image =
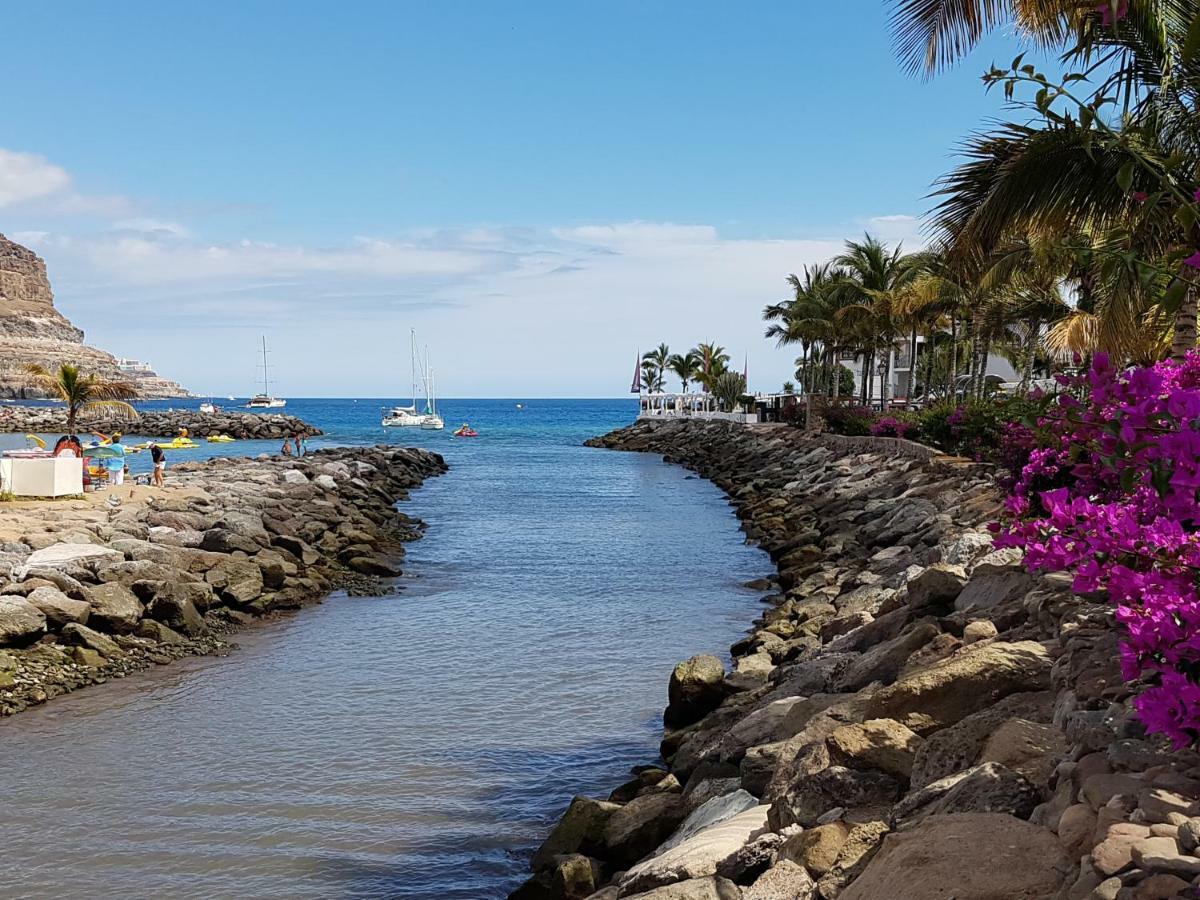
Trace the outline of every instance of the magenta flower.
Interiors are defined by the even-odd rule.
[[[1129,5],[1128,0],[1119,0],[1116,6],[1114,20],[1114,11],[1111,2],[1103,2],[1096,5],[1095,9],[1100,14],[1101,20],[1101,24],[1105,27],[1109,27],[1113,25],[1115,20],[1122,20],[1128,15]]]
[[[1200,251],[1197,251],[1184,260],[1184,264],[1193,268],[1200,269]]]
[[[1139,203],[1144,203],[1148,199],[1149,195],[1146,191],[1136,191],[1133,195],[1134,200]]]

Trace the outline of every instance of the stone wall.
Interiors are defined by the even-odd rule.
[[[532,859],[533,877],[511,896],[525,900],[644,898],[682,900],[893,900],[1031,898],[1138,900],[1191,896],[1200,884],[1200,756],[1147,735],[1132,712],[1131,687],[1119,673],[1118,629],[1105,598],[1074,596],[1068,577],[1029,574],[1018,550],[994,550],[986,525],[999,514],[1001,496],[985,467],[896,454],[894,444],[855,446],[792,429],[682,423],[632,426],[591,442],[591,446],[657,453],[708,478],[728,493],[749,538],[769,553],[777,570],[750,586],[763,589],[764,613],[731,649],[732,667],[713,656],[696,656],[677,665],[668,684],[661,759],[636,768],[630,781],[603,798],[576,797]]]

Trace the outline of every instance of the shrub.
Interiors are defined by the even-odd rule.
[[[869,427],[871,435],[903,438],[915,438],[918,431],[918,424],[915,416],[902,413],[885,415],[879,418]]]
[[[866,436],[871,434],[871,427],[875,422],[877,413],[867,407],[846,405],[830,405],[824,410],[822,415],[829,431],[839,434],[853,436]]]
[[[1072,383],[1079,396],[1063,394],[1028,431],[1029,457],[1006,503],[1006,520],[998,527],[997,546],[1023,547],[1027,566],[1034,570],[1071,572],[1077,593],[1106,591],[1126,632],[1120,649],[1123,676],[1143,686],[1133,705],[1147,730],[1168,736],[1178,748],[1200,742],[1200,429],[1200,353],[1192,351],[1182,365],[1167,360],[1152,367],[1117,372],[1104,354],[1097,354],[1090,372]]]
[[[781,410],[780,415],[781,420],[788,424],[796,424],[802,415],[798,401],[793,397],[789,397],[784,403]]]

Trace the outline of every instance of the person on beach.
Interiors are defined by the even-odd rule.
[[[118,455],[109,458],[107,462],[110,484],[116,486],[123,484],[126,463],[125,458],[126,450],[121,441],[123,435],[119,432],[115,432],[110,439],[109,449]]]
[[[301,457],[305,455],[302,435],[298,432],[294,434],[293,438],[295,449],[295,454],[297,457]]]
[[[153,485],[159,487],[164,487],[164,474],[166,462],[165,453],[156,443],[151,443],[149,447],[151,454],[153,466]]]
[[[285,435],[280,451],[282,456],[289,457],[293,455],[291,440]]]

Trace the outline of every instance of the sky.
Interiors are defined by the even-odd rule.
[[[830,256],[865,230],[916,249],[931,183],[953,165],[956,144],[1003,108],[978,79],[993,57],[1007,63],[1018,48],[1012,35],[995,36],[955,70],[931,80],[907,76],[894,57],[884,0],[671,3],[648,0],[519,3],[217,0],[204,4],[60,2],[9,6],[0,74],[7,86],[0,135],[0,231],[46,258],[58,306],[98,347],[143,360],[198,393],[246,395],[254,390],[261,336],[270,343],[275,392],[283,396],[404,396],[409,390],[409,328],[428,346],[442,397],[615,397],[627,392],[636,354],[665,341],[675,351],[713,340],[749,366],[751,390],[779,390],[798,351],[763,340],[762,307],[787,297],[786,275]]]

